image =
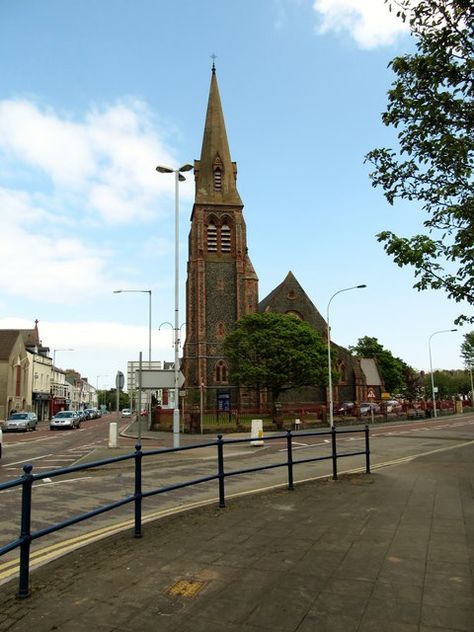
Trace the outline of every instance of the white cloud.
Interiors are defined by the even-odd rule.
[[[394,43],[401,34],[408,32],[408,27],[401,19],[396,17],[396,12],[390,12],[387,4],[382,0],[315,0],[313,8],[322,20],[317,31],[322,34],[330,32],[348,32],[360,48],[370,49]]]
[[[146,105],[138,100],[128,99],[109,106],[91,108],[79,117],[67,116],[25,99],[7,99],[0,102],[0,157],[2,166],[0,174],[0,292],[18,297],[41,296],[45,302],[70,304],[109,290],[120,264],[120,252],[115,253],[90,236],[98,233],[105,236],[111,226],[141,223],[152,220],[155,224],[162,214],[171,215],[173,211],[174,178],[157,175],[154,168],[157,163],[176,165],[172,149],[168,148]],[[192,197],[192,177],[180,191],[183,197]]]
[[[128,360],[138,360],[139,349],[144,353],[143,359],[147,361],[148,339],[148,326],[125,325],[114,321],[84,321],[68,322],[45,320],[40,320],[38,326],[41,342],[49,348],[51,358],[56,348],[56,364],[64,369],[73,368],[89,379],[94,387],[99,381],[99,388],[103,388],[113,386],[117,369],[126,372]],[[152,357],[164,360],[173,360],[173,353],[171,346],[172,330],[166,329],[159,331],[155,329],[152,333]],[[34,321],[15,317],[0,318],[0,329],[33,329]],[[64,352],[66,348],[74,351]]]
[[[157,212],[157,197],[164,192],[172,192],[172,179],[158,178],[153,167],[159,163],[174,165],[175,161],[172,150],[166,147],[153,123],[150,113],[143,102],[132,100],[101,108],[95,107],[85,114],[82,120],[74,120],[47,108],[42,108],[30,101],[18,99],[0,100],[0,149],[6,161],[14,162],[18,172],[39,171],[43,176],[43,189],[52,189],[56,198],[68,198],[68,202],[75,201],[77,207],[87,211],[91,216],[109,222],[130,222],[140,218],[151,218]]]

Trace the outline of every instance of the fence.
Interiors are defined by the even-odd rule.
[[[214,441],[175,448],[170,448],[142,451],[141,445],[137,443],[133,453],[80,465],[34,474],[32,464],[24,464],[22,477],[0,485],[0,491],[22,486],[20,533],[19,537],[0,548],[0,557],[15,549],[20,548],[19,562],[20,566],[18,598],[27,598],[29,593],[30,548],[33,541],[60,530],[130,503],[134,503],[134,536],[138,538],[142,536],[142,499],[215,480],[218,482],[218,508],[225,508],[225,481],[228,477],[282,467],[287,467],[288,490],[294,490],[294,466],[301,464],[327,460],[332,460],[332,477],[335,481],[338,476],[337,460],[341,458],[361,455],[365,455],[365,472],[370,475],[370,460],[369,429],[367,425],[362,429],[338,429],[334,427],[330,430],[321,432],[293,432],[289,429],[286,433],[266,436],[265,441],[286,440],[286,461],[231,471],[225,470],[224,453],[224,445],[252,442],[254,438],[232,439],[223,439],[221,434]],[[32,496],[35,482],[48,478],[50,479],[74,472],[82,471],[128,460],[134,459],[134,493],[120,500],[78,515],[66,520],[35,531],[31,531]],[[142,478],[143,458],[164,454],[207,448],[216,446],[217,471],[215,474],[181,482],[144,492],[142,488]],[[312,457],[296,460],[293,456],[293,438],[316,436],[331,436],[331,455]],[[365,438],[364,450],[337,453],[337,435],[346,434],[363,433]]]

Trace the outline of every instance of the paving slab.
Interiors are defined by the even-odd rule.
[[[474,444],[381,469],[370,475],[341,476],[338,481],[322,480],[298,484],[292,492],[284,489],[232,498],[222,510],[213,504],[144,524],[142,538],[134,538],[132,532],[123,532],[80,549],[31,572],[31,595],[23,600],[16,599],[17,579],[3,585],[0,591],[0,632],[86,632],[135,632],[148,629],[169,632],[277,632],[474,632],[473,548],[474,538]]]

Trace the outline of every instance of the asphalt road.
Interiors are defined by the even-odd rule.
[[[22,463],[31,462],[36,472],[44,472],[82,462],[88,462],[132,452],[136,441],[133,437],[120,439],[120,450],[107,450],[110,417],[86,422],[76,431],[53,432],[43,429],[21,436],[5,433],[4,455],[0,463],[0,481],[20,476]],[[32,530],[37,529],[132,495],[134,487],[134,464],[131,460],[36,482],[33,492]],[[370,428],[371,464],[373,468],[409,459],[435,451],[445,451],[474,440],[474,414],[445,418],[375,425]],[[69,527],[32,543],[33,565],[126,527],[132,529],[133,505],[129,504],[119,509]],[[216,474],[216,448],[212,446],[184,452],[143,457],[143,491]],[[226,445],[224,452],[226,473],[248,468],[286,462],[286,439],[282,438],[272,440],[267,434],[261,447],[240,443]],[[217,500],[217,481],[149,497],[143,501],[144,521],[190,506]],[[287,467],[279,467],[256,473],[247,473],[227,478],[225,484],[227,497],[259,489],[283,485],[287,483]],[[0,492],[0,546],[19,537],[20,491],[16,488]],[[326,435],[313,436],[301,431],[294,439],[293,458],[300,461],[330,455],[330,437]],[[295,465],[295,481],[331,475],[331,460]],[[338,453],[346,454],[363,450],[363,434],[349,433],[338,437]],[[18,551],[13,551],[0,559],[0,583],[14,573]],[[339,473],[365,467],[365,458],[359,455],[341,458],[338,463]],[[172,435],[157,432],[155,441],[143,441],[145,452],[157,446],[172,446]],[[213,436],[186,437],[186,441],[213,442]]]

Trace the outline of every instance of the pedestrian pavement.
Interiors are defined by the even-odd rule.
[[[171,515],[143,526],[143,537],[137,539],[128,531],[84,547],[31,571],[31,595],[23,600],[16,599],[17,579],[0,587],[0,631],[119,632],[163,631],[196,632],[423,632],[474,631],[474,441],[462,446],[431,453],[406,463],[380,468],[369,475],[357,474],[296,484],[293,492],[283,488],[230,498],[222,510],[214,504]]]

